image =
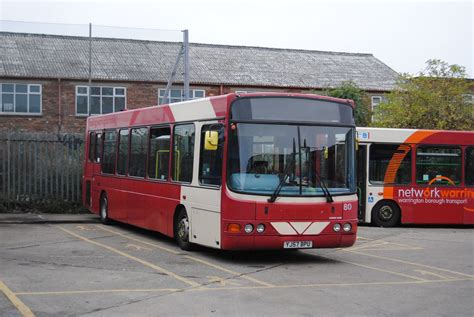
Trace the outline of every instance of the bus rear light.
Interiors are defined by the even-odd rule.
[[[246,224],[244,228],[244,231],[248,234],[252,233],[254,228],[255,227],[251,224]]]
[[[337,223],[333,225],[333,231],[335,232],[339,232],[341,229],[341,225],[338,223]]]
[[[239,233],[241,230],[241,225],[239,224],[233,223],[229,223],[227,227],[227,231],[231,233]]]
[[[343,226],[343,231],[346,232],[350,232],[352,228],[352,225],[349,223],[345,223]]]
[[[256,231],[259,233],[263,233],[265,230],[265,225],[263,224],[258,224],[256,228]]]

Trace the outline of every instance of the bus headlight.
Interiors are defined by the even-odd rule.
[[[343,226],[343,231],[346,232],[350,232],[352,228],[351,224],[349,223],[345,223]]]
[[[341,230],[341,225],[338,223],[337,223],[333,225],[333,231],[338,232]]]
[[[263,224],[258,224],[256,228],[256,231],[259,233],[263,233],[265,230],[265,225]]]
[[[244,228],[244,231],[248,234],[252,233],[254,228],[252,224],[246,224]]]

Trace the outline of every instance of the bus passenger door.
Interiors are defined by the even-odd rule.
[[[357,191],[359,204],[358,209],[358,217],[359,221],[365,221],[366,208],[367,178],[367,145],[360,144],[357,153]]]
[[[220,248],[221,232],[221,191],[222,177],[224,129],[222,124],[215,122],[213,123],[204,123],[201,128],[201,133],[197,134],[196,141],[199,145],[196,149],[194,173],[196,182],[194,187],[187,187],[183,186],[182,191],[188,198],[190,218],[191,223],[190,228],[191,233],[190,241],[214,248]]]

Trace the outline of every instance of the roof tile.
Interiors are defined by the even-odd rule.
[[[351,80],[362,89],[386,91],[393,89],[398,74],[371,54],[347,53],[254,47],[202,44],[190,43],[190,80],[192,84],[219,84],[240,86],[273,87],[323,88],[339,86],[343,81]],[[89,41],[88,37],[77,37],[0,32],[0,77],[60,78],[69,79],[88,79]],[[117,39],[93,38],[92,43],[92,80],[105,80],[155,82],[167,82],[181,45],[180,43]],[[175,79],[178,83],[183,81],[183,69],[181,64]]]

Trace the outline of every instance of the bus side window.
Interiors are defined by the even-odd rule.
[[[474,147],[468,147],[466,150],[465,172],[465,181],[466,185],[474,185]]]
[[[118,150],[117,169],[117,174],[120,175],[126,175],[127,171],[128,161],[128,154],[129,134],[129,130],[127,129],[122,129],[120,130],[119,131]]]
[[[411,150],[409,145],[403,144],[373,144],[370,146],[369,173],[369,180],[371,184],[384,184],[385,182],[399,184],[409,184],[411,181]],[[395,170],[389,168],[390,164],[399,167]]]
[[[461,148],[458,147],[422,145],[424,146],[418,146],[417,150],[416,165],[416,180],[418,184],[428,184],[434,182],[435,184],[452,185],[459,185],[461,180],[461,167],[462,163]]]
[[[116,148],[116,130],[110,131],[105,131],[105,135],[103,149],[102,173],[112,174],[115,174]]]
[[[145,177],[146,171],[147,148],[148,140],[148,128],[132,128],[131,131],[130,160],[129,171],[129,175],[139,177]]]
[[[90,162],[94,162],[96,157],[96,152],[95,154],[96,148],[96,143],[95,134],[94,132],[90,132],[89,135],[89,149],[88,158]]]
[[[223,135],[224,129],[222,125],[212,124],[214,125],[203,125],[201,132],[201,137],[199,171],[199,180],[200,184],[205,185],[221,185],[222,168],[223,154]],[[205,134],[209,131],[214,131],[218,132],[218,140],[217,149],[213,150],[205,149]]]
[[[95,135],[95,157],[94,162],[99,163],[100,163],[102,155],[101,150],[102,152],[102,141],[103,141],[101,132],[96,132]]]
[[[178,125],[174,127],[173,142],[172,167],[173,169],[172,176],[173,180],[183,182],[192,183],[192,176],[194,156],[194,149],[195,129],[194,124],[186,124],[184,125]]]
[[[157,128],[150,128],[150,147],[148,165],[148,177],[154,179],[167,180],[169,172],[169,165],[170,143],[170,131],[171,131],[169,127],[161,127]]]

